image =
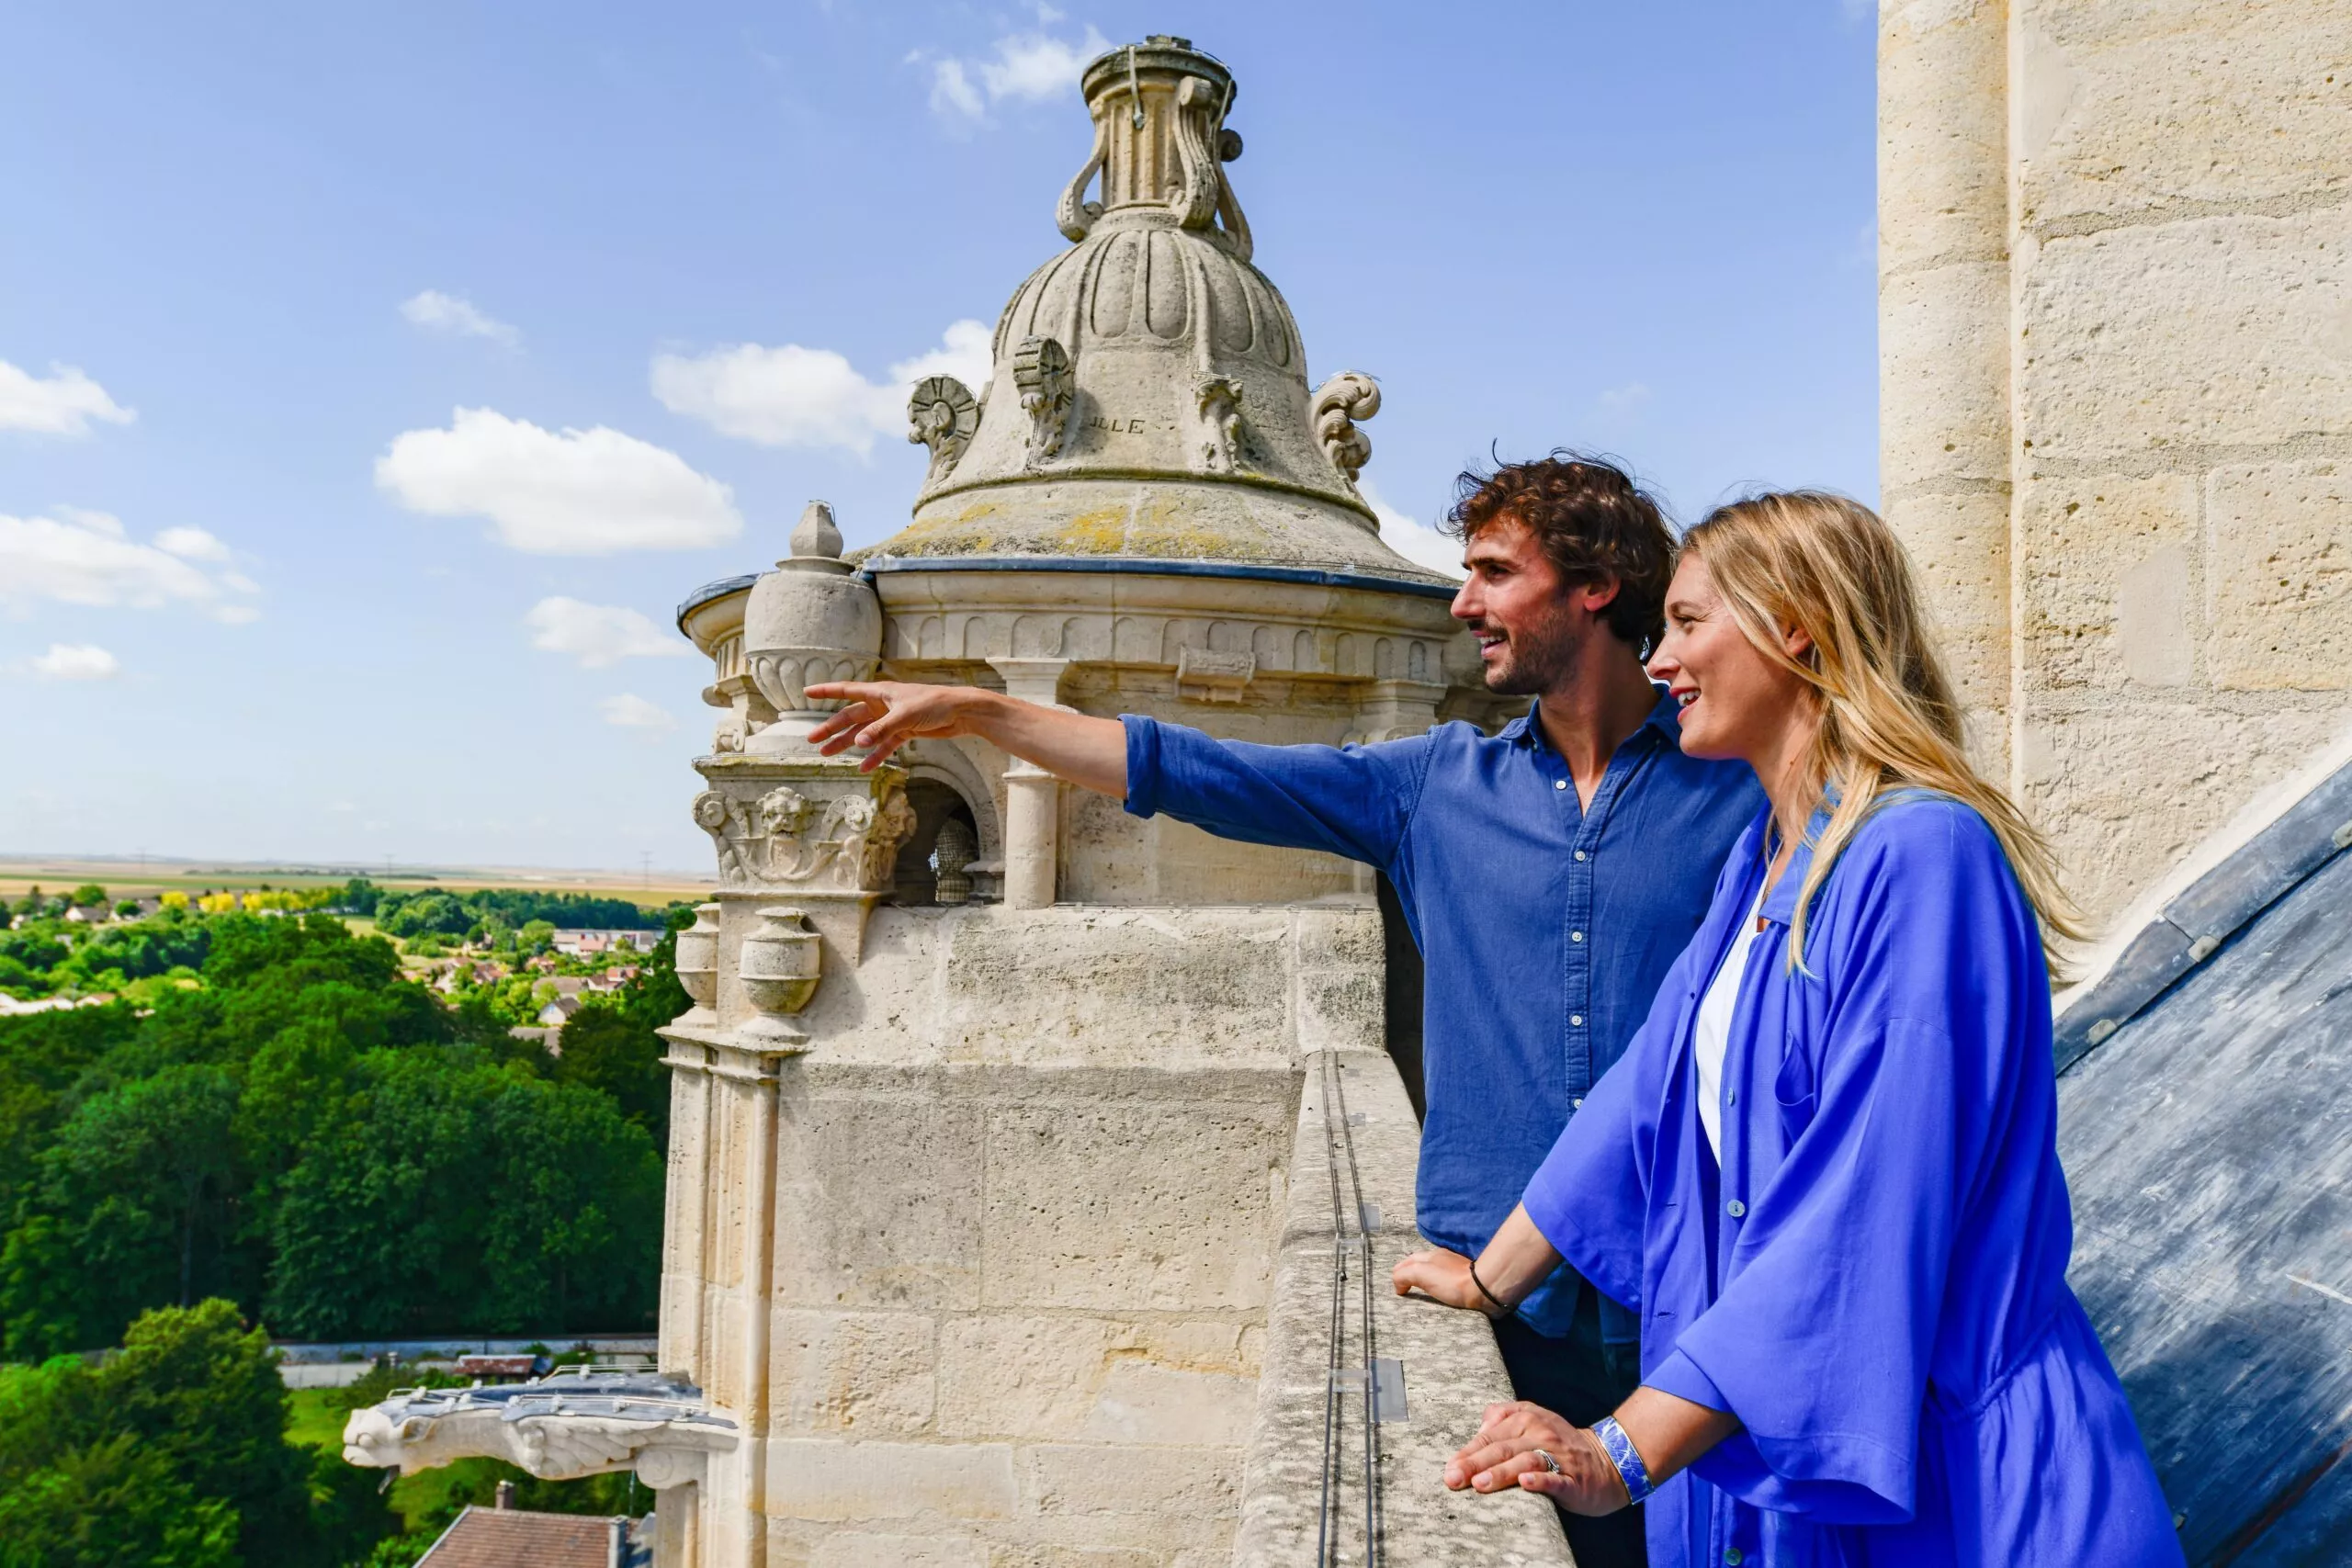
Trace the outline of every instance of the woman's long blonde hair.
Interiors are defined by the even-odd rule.
[[[1805,682],[1819,705],[1820,719],[1803,783],[1835,804],[1798,894],[1790,942],[1791,961],[1801,965],[1809,905],[1842,852],[1886,791],[1916,786],[1952,797],[1973,808],[1992,829],[2040,920],[2044,953],[2056,968],[2056,938],[2080,939],[2085,932],[2045,840],[2002,790],[1978,774],[1964,755],[1960,711],[1929,632],[1913,570],[1899,539],[1876,513],[1854,501],[1824,491],[1765,493],[1718,507],[1685,536],[1684,548],[1701,559],[1744,636],[1764,657]],[[1804,630],[1814,646],[1807,659],[1792,658],[1783,645],[1790,628]]]

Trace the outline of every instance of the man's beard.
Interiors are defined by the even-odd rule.
[[[1505,696],[1536,696],[1559,685],[1571,675],[1577,664],[1577,647],[1555,625],[1511,635],[1505,643],[1510,656],[1501,667],[1488,666],[1484,671],[1485,685],[1491,694]]]

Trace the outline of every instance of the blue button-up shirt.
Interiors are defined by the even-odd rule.
[[[1588,809],[1580,804],[1572,773],[1530,716],[1490,738],[1466,723],[1442,724],[1419,737],[1359,747],[1269,746],[1216,739],[1187,728],[1127,715],[1127,810],[1143,818],[1162,812],[1227,838],[1327,852],[1376,866],[1391,878],[1425,962],[1424,1122],[1418,1185],[1419,1229],[1433,1244],[1475,1256],[1502,1224],[1592,1083],[1615,1061],[1645,1016],[1661,980],[1701,925],[1725,854],[1766,802],[1747,765],[1690,759],[1680,753],[1674,705],[1666,698],[1614,754]],[[1574,1311],[1578,1280],[1565,1270],[1522,1302],[1519,1314],[1542,1333],[1565,1334]]]

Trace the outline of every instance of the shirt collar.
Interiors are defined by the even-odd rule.
[[[1679,750],[1679,705],[1664,687],[1654,686],[1659,696],[1635,734],[1636,738],[1645,730],[1653,730]],[[1505,726],[1498,733],[1499,738],[1516,744],[1549,750],[1549,746],[1536,719],[1537,706],[1532,703],[1529,711]]]

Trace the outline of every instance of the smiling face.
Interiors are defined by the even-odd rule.
[[[1464,564],[1470,576],[1453,601],[1452,613],[1477,637],[1485,682],[1491,692],[1504,695],[1541,695],[1566,684],[1577,669],[1584,647],[1592,637],[1613,636],[1598,617],[1617,594],[1613,581],[1566,587],[1534,532],[1514,519],[1500,518],[1481,527],[1465,544]]]
[[[1714,760],[1741,759],[1758,765],[1759,775],[1781,754],[1791,726],[1812,708],[1813,699],[1803,679],[1771,660],[1748,639],[1718,591],[1702,559],[1687,551],[1679,564],[1666,598],[1666,633],[1647,666],[1652,680],[1665,683],[1679,706],[1681,748],[1686,755]],[[1804,633],[1792,630],[1787,646],[1792,657],[1802,658],[1812,647]]]

